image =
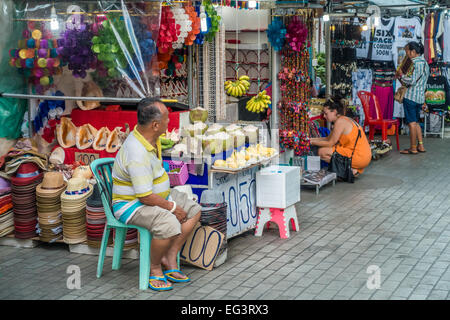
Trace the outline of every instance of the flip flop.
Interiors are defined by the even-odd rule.
[[[176,278],[170,275],[173,273],[178,273],[182,274],[182,272],[180,270],[176,269],[170,269],[172,270],[167,270],[163,272],[163,273],[169,281],[176,283],[180,283],[189,282],[190,280],[190,278],[186,276],[184,277],[186,278],[179,279],[181,278]]]
[[[150,276],[149,279],[149,288],[150,288],[156,291],[166,291],[171,290],[173,289],[172,285],[163,287],[157,287],[152,285],[152,281],[154,280],[163,281],[167,284],[166,285],[168,284],[167,278],[166,277]]]
[[[418,152],[421,153],[426,153],[426,150],[420,151],[422,150],[417,149]]]
[[[417,150],[416,152],[413,152],[409,149],[405,149],[401,151],[400,150],[400,154],[418,154]]]

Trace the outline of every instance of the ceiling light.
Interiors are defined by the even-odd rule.
[[[368,25],[366,24],[365,24],[362,26],[362,30],[365,31],[369,30],[368,29]]]
[[[323,17],[323,21],[326,22],[330,20],[330,18],[328,14],[325,14]]]
[[[56,10],[54,6],[52,6],[50,19],[50,24],[51,30],[58,30],[59,28],[59,24],[57,19]]]
[[[248,3],[248,8],[256,8],[257,4],[257,1],[251,1],[249,0]]]

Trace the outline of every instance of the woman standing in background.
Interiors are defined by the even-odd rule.
[[[419,124],[420,116],[420,111],[425,101],[425,92],[429,74],[429,67],[423,56],[424,48],[422,44],[415,42],[409,42],[405,47],[406,55],[414,62],[414,70],[411,77],[404,75],[400,69],[397,71],[396,76],[403,85],[407,86],[407,90],[403,100],[404,111],[405,115],[405,120],[409,127],[410,137],[410,148],[400,151],[401,154],[415,154],[426,151],[423,145],[422,131]]]

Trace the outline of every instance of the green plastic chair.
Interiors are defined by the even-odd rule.
[[[114,158],[101,158],[92,162],[90,166],[93,173],[97,181],[107,221],[104,232],[100,249],[97,270],[97,278],[100,278],[102,274],[105,256],[110,232],[112,228],[115,228],[115,236],[112,269],[116,270],[120,269],[123,248],[128,228],[134,228],[138,230],[140,237],[140,247],[139,251],[140,255],[139,289],[144,290],[148,289],[149,285],[150,263],[151,233],[145,228],[120,222],[114,217],[112,205],[112,189],[113,185],[112,172],[114,162]],[[178,253],[177,262],[179,268],[179,255]]]

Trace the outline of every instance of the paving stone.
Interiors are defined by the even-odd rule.
[[[148,291],[143,292],[138,289],[139,260],[123,259],[121,270],[111,271],[112,258],[107,256],[102,277],[96,279],[97,256],[70,253],[67,245],[45,244],[29,249],[0,246],[0,299],[126,299],[264,299],[449,299],[450,266],[450,191],[447,186],[450,169],[447,164],[450,153],[450,139],[425,138],[425,143],[432,157],[406,157],[395,152],[372,163],[354,184],[339,183],[334,187],[324,187],[317,197],[314,190],[302,189],[302,200],[297,206],[301,215],[301,228],[288,239],[280,239],[277,229],[265,230],[262,237],[256,237],[250,232],[228,240],[228,259],[223,265],[210,271],[183,264],[183,269],[192,279],[191,283],[177,285],[174,290],[160,294]],[[65,285],[69,275],[65,272],[69,265],[80,265],[82,276],[82,290],[68,290]],[[379,265],[381,274],[380,290],[369,290],[366,285],[370,275],[366,272],[369,265]],[[400,136],[401,144],[408,144],[408,136]]]

